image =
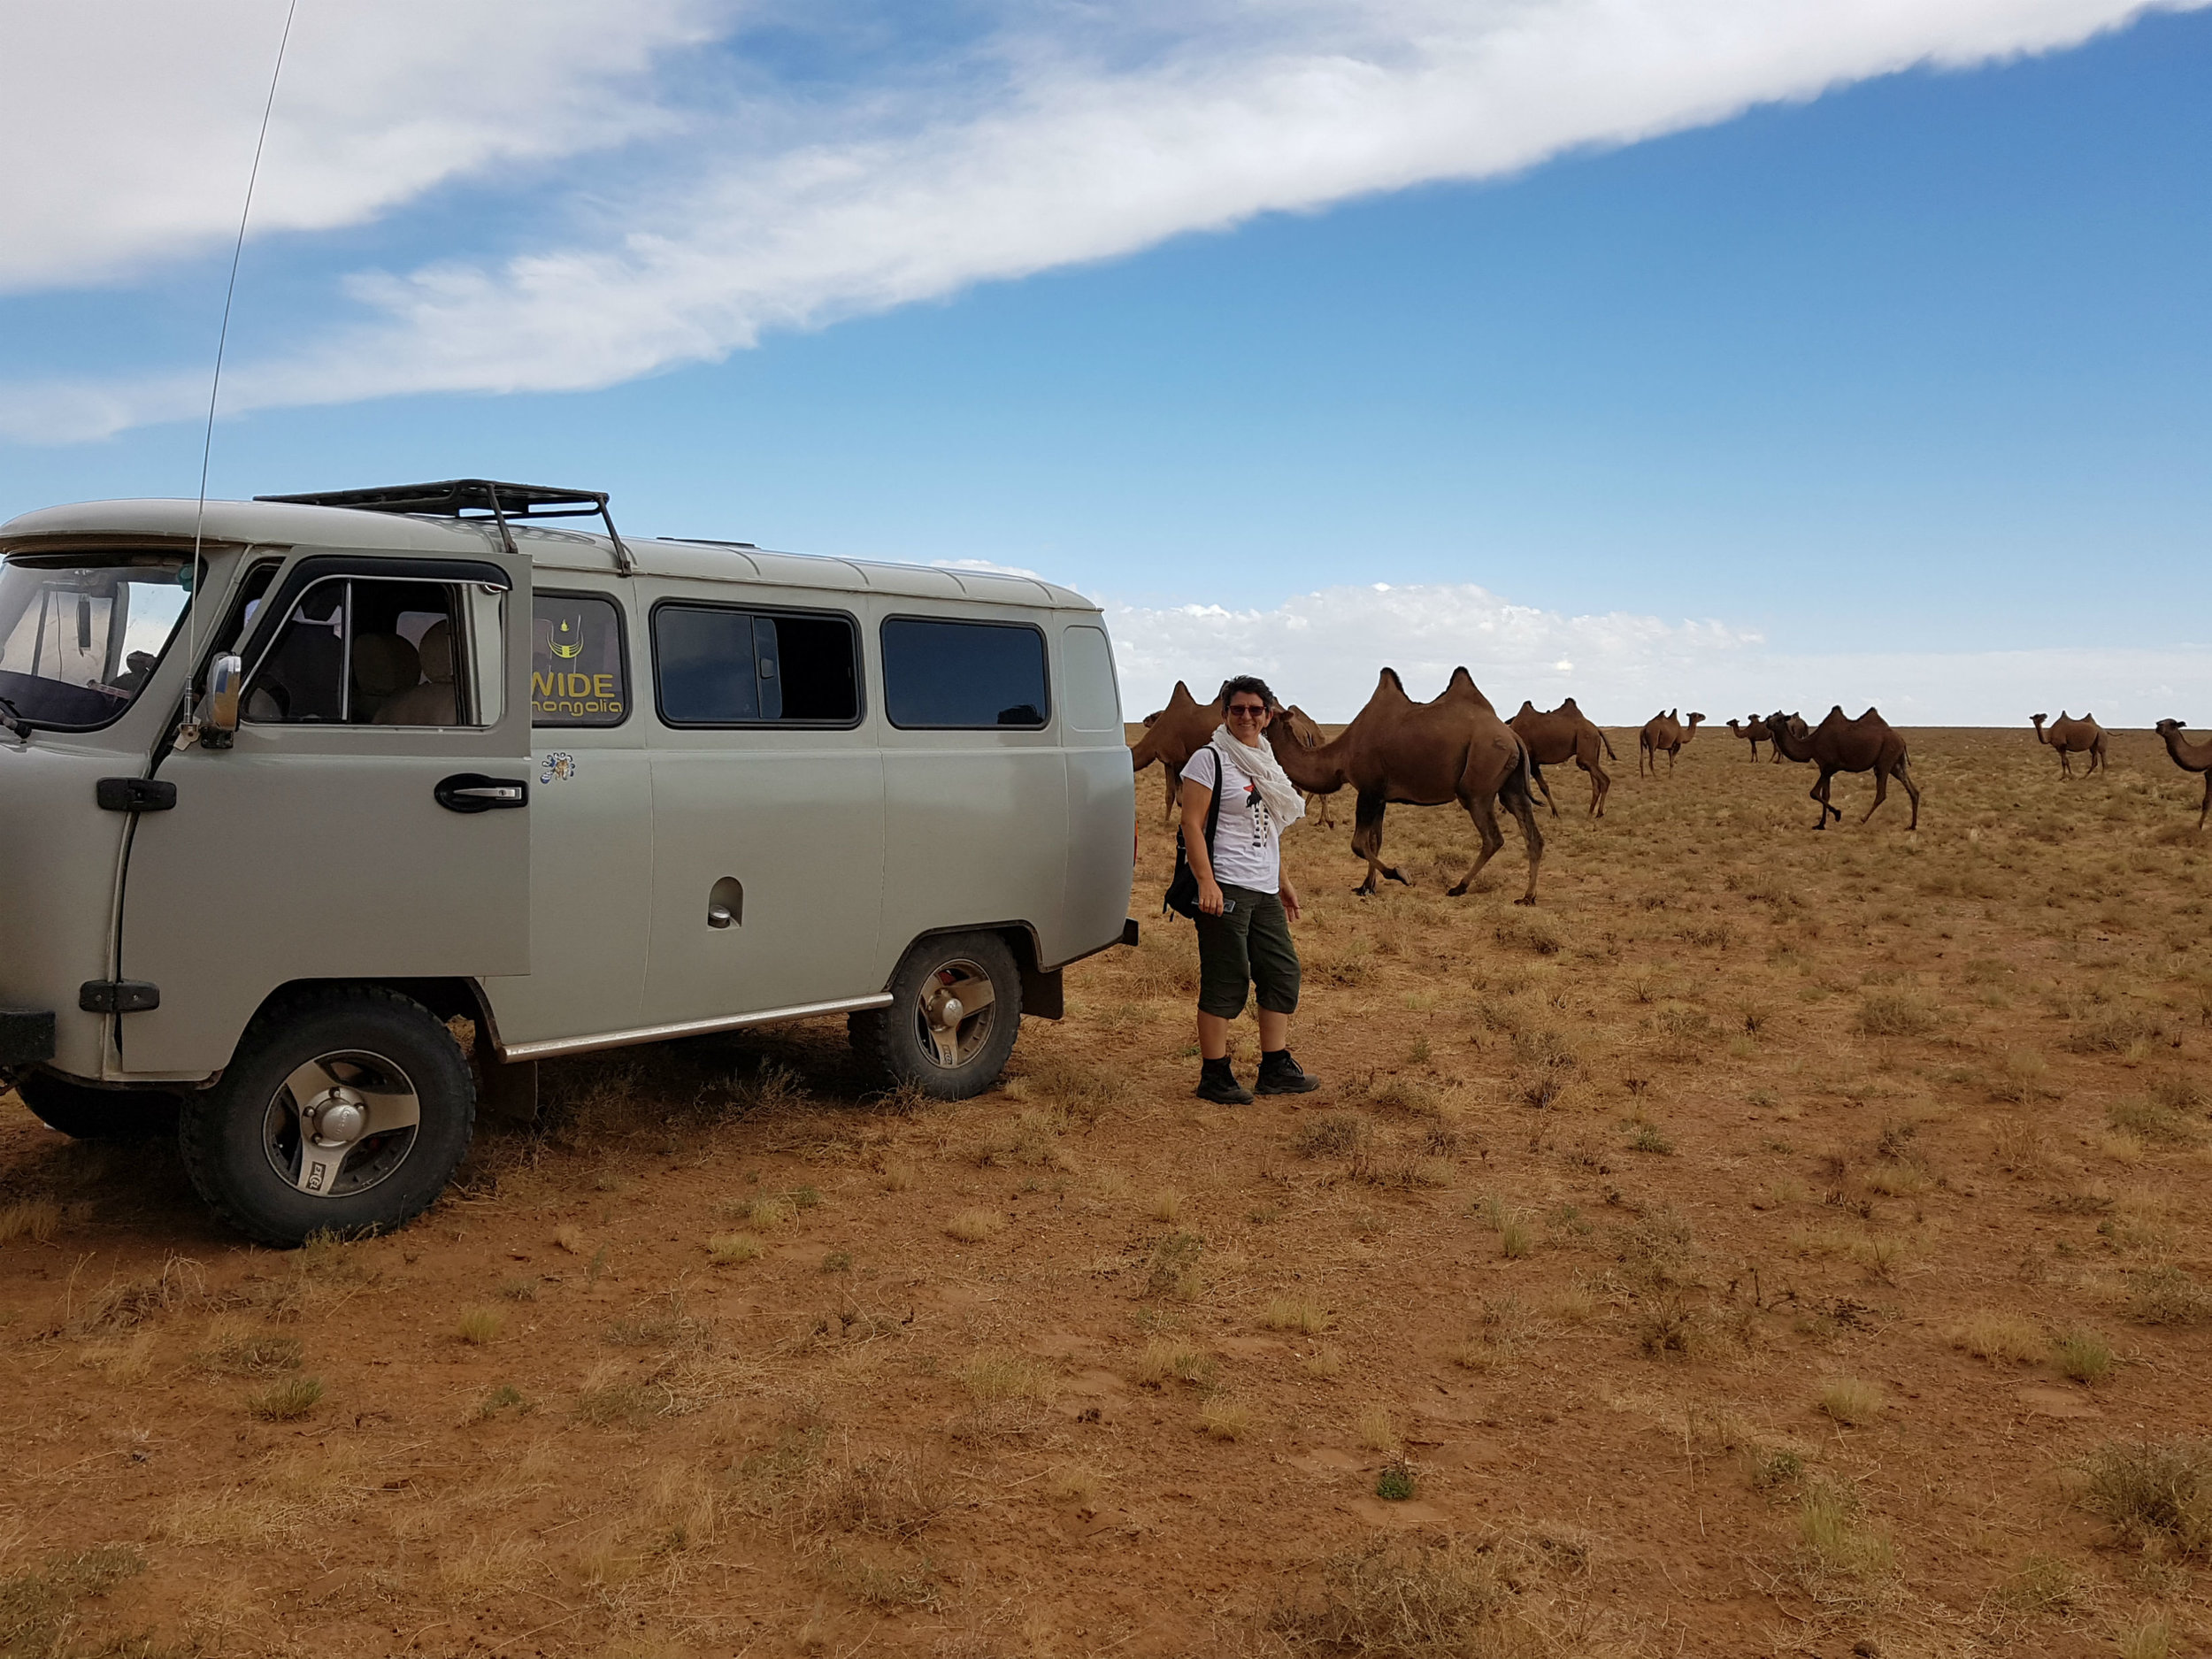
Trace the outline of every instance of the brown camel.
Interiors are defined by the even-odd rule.
[[[1402,873],[1381,861],[1384,815],[1389,803],[1432,805],[1456,800],[1470,815],[1482,845],[1466,876],[1448,891],[1455,897],[1463,894],[1504,843],[1494,808],[1501,796],[1521,826],[1529,864],[1527,892],[1515,902],[1533,905],[1543,842],[1532,810],[1535,791],[1529,752],[1463,667],[1455,669],[1445,691],[1432,702],[1417,703],[1408,696],[1395,671],[1386,666],[1367,704],[1339,737],[1309,750],[1276,721],[1266,731],[1279,764],[1293,785],[1308,793],[1326,795],[1350,785],[1356,791],[1356,824],[1351,849],[1369,865],[1357,894],[1372,894],[1383,877],[1406,885]]]
[[[2181,722],[2167,718],[2157,722],[2154,729],[2164,739],[2169,754],[2177,766],[2189,772],[2205,774],[2206,789],[2197,827],[2200,833],[2205,826],[2207,813],[2212,810],[2212,739],[2202,744],[2191,743],[2185,737]]]
[[[1540,711],[1527,700],[1509,724],[1529,751],[1532,776],[1554,817],[1559,814],[1541,768],[1546,764],[1559,764],[1571,759],[1590,776],[1592,787],[1589,817],[1602,818],[1610,780],[1600,763],[1600,755],[1617,760],[1603,733],[1582,714],[1571,696],[1555,710]]]
[[[2074,720],[2062,710],[2058,721],[2051,724],[2047,734],[2045,723],[2048,717],[2039,713],[2031,717],[2039,742],[2058,749],[2062,778],[2072,779],[2071,754],[2086,752],[2090,757],[2085,775],[2093,775],[2105,765],[2107,734],[2091,713]]]
[[[1766,718],[1774,748],[1791,761],[1816,763],[1821,773],[1809,795],[1821,804],[1821,815],[1816,827],[1824,830],[1830,814],[1840,821],[1843,814],[1830,803],[1831,780],[1836,772],[1873,772],[1877,794],[1862,824],[1868,820],[1886,800],[1887,782],[1893,776],[1903,785],[1913,804],[1909,829],[1916,829],[1920,791],[1909,774],[1907,746],[1901,736],[1871,706],[1855,720],[1847,718],[1837,705],[1816,728],[1809,729],[1801,717],[1777,712]]]
[[[1297,705],[1294,704],[1285,710],[1281,720],[1275,723],[1286,726],[1302,748],[1310,749],[1320,746],[1325,740],[1322,728]],[[1308,794],[1308,818],[1317,828],[1334,828],[1333,795]]]
[[[1732,734],[1749,742],[1751,757],[1755,764],[1758,761],[1757,749],[1761,741],[1771,741],[1771,733],[1765,721],[1755,713],[1740,725],[1736,719],[1731,718],[1726,724]]]
[[[1706,718],[1702,713],[1692,712],[1686,726],[1678,717],[1678,710],[1661,712],[1646,724],[1639,734],[1640,777],[1647,761],[1655,777],[1657,753],[1668,753],[1671,772],[1678,751],[1694,739],[1697,727]]]
[[[1208,744],[1222,721],[1222,703],[1218,694],[1211,703],[1199,704],[1182,680],[1177,681],[1166,708],[1145,718],[1145,733],[1132,747],[1133,769],[1140,772],[1156,760],[1164,764],[1166,776],[1167,818],[1171,824],[1179,817],[1181,772],[1192,755]]]

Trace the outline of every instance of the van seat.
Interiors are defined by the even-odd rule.
[[[416,726],[449,726],[457,723],[457,710],[449,625],[440,619],[423,634],[418,658],[425,683],[414,684],[399,691],[382,704],[374,717],[377,724]]]
[[[417,649],[396,634],[370,634],[358,636],[352,644],[351,659],[357,719],[381,719],[381,710],[396,695],[417,685],[421,676]]]

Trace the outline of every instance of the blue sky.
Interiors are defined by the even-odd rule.
[[[1703,65],[1621,84],[1658,135],[1634,141],[1597,96],[1578,126],[1548,111],[1368,170],[1338,162],[1363,133],[1270,107],[1275,137],[1316,158],[1265,176],[1176,121],[1263,60],[1315,40],[1245,42],[1247,15],[1222,7],[1207,38],[1133,12],[1096,40],[1005,10],[846,8],[833,32],[763,7],[718,12],[668,3],[657,16],[668,39],[592,116],[623,127],[439,172],[434,143],[398,185],[392,146],[273,189],[274,226],[248,242],[230,357],[247,410],[218,424],[211,489],[220,495],[479,473],[610,488],[625,528],[918,561],[973,558],[1033,569],[1111,600],[1133,702],[1255,653],[1348,715],[1384,655],[1438,673],[1468,659],[1503,703],[1571,689],[1640,719],[1640,702],[1882,703],[1897,718],[2010,719],[2016,690],[2141,724],[2211,688],[2203,625],[2180,603],[2211,532],[2212,13],[2104,10],[2120,27],[2022,58],[2003,46],[2062,5],[1962,4],[1944,65],[1861,73],[1816,30],[1770,42],[1778,65],[1709,88]],[[0,299],[0,380],[19,413],[0,441],[0,516],[63,499],[192,492],[207,365],[227,259],[213,185],[199,226],[137,239],[129,203],[104,215],[96,177],[82,211],[88,256],[19,274]],[[1018,132],[1024,74],[1115,117],[1066,167],[1077,210],[1023,241],[1058,204],[984,186],[913,204],[915,188],[995,143],[1073,143],[1058,130]],[[832,216],[777,180],[834,142],[853,177],[910,181]],[[706,203],[729,220],[672,278],[628,253]],[[537,317],[542,285],[512,280],[516,257],[602,262],[567,307]],[[240,4],[237,52],[264,75],[281,12]],[[719,145],[751,169],[669,188],[672,154]],[[421,324],[418,273],[495,291]],[[737,306],[711,287],[758,239],[778,251]],[[1157,134],[1153,180],[1123,191],[1111,150]],[[956,139],[895,112],[903,98],[969,111]],[[308,118],[270,141],[316,150]],[[44,210],[60,243],[75,224],[67,202]],[[656,222],[630,211],[659,192],[674,204]],[[1650,2],[1694,21],[1725,7]]]

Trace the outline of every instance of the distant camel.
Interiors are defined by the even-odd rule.
[[[1286,725],[1302,747],[1311,750],[1326,741],[1322,728],[1297,705],[1293,704],[1284,710],[1280,724]],[[1316,794],[1308,795],[1308,818],[1318,829],[1334,828],[1333,795]]]
[[[1749,742],[1751,757],[1755,764],[1758,761],[1757,749],[1761,741],[1771,742],[1771,733],[1765,721],[1755,713],[1742,726],[1733,718],[1726,723],[1732,734]]]
[[[2106,764],[2107,733],[2090,713],[2073,720],[2062,710],[2059,719],[2045,731],[2046,713],[2031,716],[2039,742],[2058,749],[2062,777],[2072,779],[2071,754],[2085,752],[2091,757],[2085,775],[2093,775]]]
[[[1174,822],[1180,813],[1180,772],[1193,754],[1208,744],[1222,719],[1222,704],[1218,694],[1211,703],[1199,704],[1182,680],[1177,682],[1166,708],[1145,718],[1146,732],[1131,749],[1133,769],[1140,772],[1156,760],[1165,766],[1168,821]]]
[[[1774,748],[1790,761],[1816,763],[1821,773],[1809,795],[1821,804],[1821,815],[1816,827],[1824,830],[1832,813],[1839,822],[1844,815],[1830,803],[1831,780],[1836,772],[1873,772],[1877,793],[1862,824],[1868,820],[1886,800],[1887,782],[1893,776],[1903,785],[1913,804],[1909,829],[1916,829],[1920,792],[1909,772],[1907,746],[1901,736],[1871,706],[1856,720],[1847,718],[1837,705],[1816,728],[1809,729],[1801,717],[1777,712],[1766,718]]]
[[[1686,726],[1678,717],[1678,710],[1658,714],[1646,724],[1639,734],[1640,754],[1640,776],[1643,775],[1644,766],[1647,762],[1655,777],[1657,754],[1663,751],[1668,754],[1671,772],[1675,757],[1682,748],[1693,741],[1696,729],[1706,717],[1702,713],[1692,712]]]
[[[2200,832],[2204,828],[2208,811],[2212,811],[2212,739],[2200,745],[2192,743],[2186,739],[2180,721],[2169,718],[2157,721],[2154,730],[2164,739],[2169,754],[2177,766],[2189,772],[2205,774],[2206,789],[2197,827]]]
[[[1494,808],[1501,796],[1520,825],[1528,856],[1528,888],[1517,903],[1533,904],[1544,843],[1534,817],[1532,764],[1525,747],[1462,667],[1455,669],[1445,691],[1432,702],[1417,703],[1408,696],[1395,671],[1386,666],[1367,704],[1337,738],[1309,750],[1278,722],[1271,722],[1266,735],[1292,784],[1308,793],[1328,794],[1350,785],[1356,792],[1353,852],[1368,862],[1368,872],[1356,893],[1373,894],[1381,877],[1405,884],[1403,874],[1381,861],[1384,816],[1388,803],[1433,805],[1456,800],[1469,814],[1481,841],[1479,854],[1465,876],[1448,892],[1460,896],[1503,844]]]
[[[1600,754],[1617,761],[1603,732],[1584,716],[1571,696],[1555,710],[1540,711],[1527,700],[1509,724],[1530,752],[1532,776],[1554,817],[1559,814],[1542,772],[1544,764],[1561,764],[1571,759],[1590,776],[1592,787],[1589,817],[1601,818],[1611,780],[1600,764]]]

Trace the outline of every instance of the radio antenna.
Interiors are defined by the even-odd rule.
[[[211,446],[228,326],[257,177],[298,1],[289,0],[273,65],[250,172],[229,273],[211,385],[196,511],[193,550],[189,575],[192,587],[188,600],[188,661],[196,662],[196,624],[202,598],[200,574],[204,523],[211,457]],[[191,723],[191,675],[188,673],[184,692],[186,705],[181,718]]]

